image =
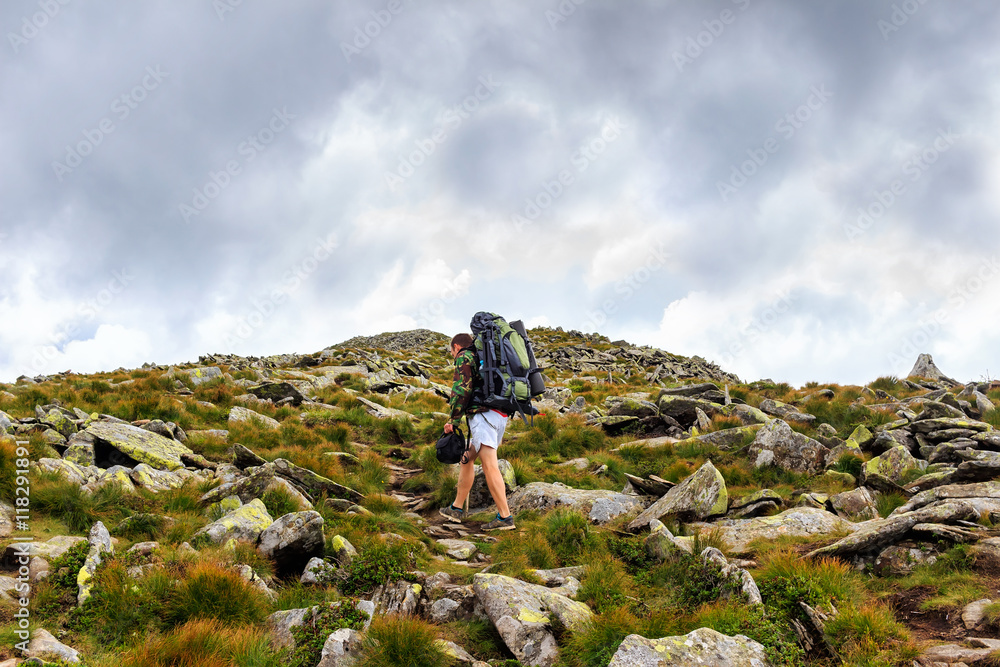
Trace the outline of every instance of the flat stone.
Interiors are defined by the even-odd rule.
[[[456,560],[467,560],[473,556],[479,550],[474,543],[456,539],[440,539],[436,542],[447,549],[446,555]]]
[[[231,426],[237,423],[242,423],[257,424],[264,428],[275,430],[280,428],[280,422],[270,417],[241,406],[232,406],[229,411],[228,422]]]
[[[646,506],[646,499],[636,496],[631,496],[608,490],[590,490],[573,488],[560,483],[533,482],[518,488],[508,499],[509,506],[514,513],[530,509],[545,511],[561,507],[578,511],[586,515],[594,522],[605,522],[627,513],[640,510]]]
[[[702,665],[708,667],[768,667],[769,663],[764,646],[742,635],[728,636],[709,628],[701,628],[682,636],[665,637],[660,639],[647,639],[639,635],[629,635],[623,640],[607,667],[666,667],[670,665]]]
[[[993,604],[992,600],[987,598],[978,600],[970,603],[962,609],[961,616],[964,625],[967,630],[973,630],[981,623],[985,615],[986,608]]]
[[[813,537],[819,539],[829,535],[857,530],[859,526],[822,509],[803,507],[790,509],[773,516],[748,519],[724,519],[711,523],[688,523],[688,529],[701,533],[718,530],[731,555],[740,555],[750,553],[749,544],[756,539],[771,540],[786,536],[791,537]]]
[[[97,443],[110,446],[136,462],[144,463],[158,470],[177,470],[185,467],[181,459],[182,454],[195,454],[188,447],[176,441],[131,425],[106,422],[93,422],[85,431],[93,436]],[[95,452],[99,446],[95,445]]]

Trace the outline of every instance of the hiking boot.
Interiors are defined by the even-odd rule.
[[[456,523],[462,523],[464,515],[464,510],[450,506],[448,507],[439,509],[439,514],[449,521]]]
[[[499,531],[514,530],[516,527],[514,523],[513,515],[503,519],[498,513],[494,520],[482,527],[482,531]]]

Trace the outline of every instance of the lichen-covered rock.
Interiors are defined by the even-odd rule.
[[[644,542],[644,547],[649,556],[660,562],[675,560],[681,553],[686,552],[690,553],[691,549],[687,544],[677,539],[661,521],[654,519],[649,522],[650,532]]]
[[[334,559],[342,567],[346,567],[350,565],[354,557],[358,555],[356,548],[347,539],[340,535],[335,535],[330,542],[330,550]]]
[[[637,511],[645,507],[647,501],[642,497],[627,495],[608,490],[593,490],[572,488],[561,483],[534,482],[518,488],[508,499],[508,503],[513,513],[529,509],[545,511],[561,507],[578,511],[586,515],[594,522],[605,522],[632,511]]]
[[[95,454],[93,444],[80,443],[68,444],[66,451],[63,453],[63,459],[79,466],[87,467],[95,465]]]
[[[666,395],[661,393],[656,403],[660,414],[674,419],[686,426],[694,423],[697,418],[695,409],[700,408],[710,417],[723,411],[723,406],[710,401],[690,397]]]
[[[270,417],[241,406],[232,406],[228,416],[228,422],[230,426],[243,423],[252,424],[256,424],[264,428],[275,430],[280,428],[280,422]]]
[[[78,594],[77,599],[80,606],[90,597],[93,586],[93,577],[102,560],[101,555],[105,553],[114,554],[114,549],[110,533],[101,521],[94,524],[89,532],[88,541],[90,547],[84,564],[77,576]]]
[[[561,625],[572,632],[581,628],[582,624],[593,617],[593,612],[584,604],[555,593],[546,588],[501,575],[491,574],[475,574],[473,581],[473,588],[479,601],[507,646],[519,661],[527,665],[550,667],[558,657],[557,643],[551,629],[552,617],[557,618]]]
[[[266,557],[274,561],[279,568],[287,570],[291,569],[300,570],[312,557],[321,555],[325,546],[325,537],[323,531],[324,519],[315,510],[286,514],[276,520],[263,530],[259,539],[258,550]]]
[[[352,667],[360,657],[363,641],[361,633],[349,628],[342,628],[331,633],[327,638],[322,649],[320,661],[316,667]]]
[[[876,553],[885,547],[900,541],[913,526],[922,523],[946,523],[977,518],[977,513],[971,504],[963,501],[949,501],[898,515],[894,513],[887,518],[869,521],[859,524],[857,530],[850,535],[831,545],[814,550],[807,557],[828,556],[848,556],[856,554]]]
[[[478,547],[471,542],[463,540],[453,539],[440,539],[436,542],[446,549],[446,555],[456,560],[467,560],[477,553]]]
[[[948,484],[940,486],[918,493],[910,498],[905,504],[895,509],[889,516],[894,516],[910,512],[914,510],[953,500],[962,500],[968,503],[980,514],[995,512],[1000,512],[1000,480],[967,484]]]
[[[734,403],[724,407],[723,412],[724,416],[730,416],[735,417],[746,427],[758,426],[769,422],[772,418],[760,409],[747,405]]]
[[[267,463],[256,468],[247,469],[245,476],[237,478],[235,482],[225,482],[219,486],[206,492],[200,499],[201,504],[207,504],[218,502],[227,496],[237,496],[243,503],[247,503],[256,498],[260,498],[274,479],[276,467],[274,463]]]
[[[382,614],[412,615],[417,612],[423,588],[421,584],[403,580],[380,585],[372,595],[372,602],[375,606],[376,612]]]
[[[829,450],[825,445],[793,430],[782,420],[774,418],[760,429],[748,450],[748,456],[756,467],[772,465],[794,472],[815,474],[823,470]]]
[[[263,531],[274,522],[260,499],[255,499],[248,503],[227,514],[218,520],[207,525],[196,533],[195,539],[203,535],[216,544],[224,544],[231,539],[255,544]]]
[[[760,404],[760,408],[763,412],[782,419],[787,422],[792,421],[799,423],[810,423],[815,421],[816,417],[810,414],[801,412],[793,406],[773,399],[764,399]]]
[[[701,628],[685,635],[653,639],[647,639],[639,635],[628,635],[621,644],[607,667],[665,667],[669,665],[697,665],[707,667],[769,667],[770,663],[767,658],[764,646],[742,635],[730,637],[709,628]]]
[[[300,578],[300,582],[304,585],[319,585],[331,581],[337,568],[330,563],[318,557],[313,557],[307,563]]]
[[[875,439],[875,435],[864,425],[859,425],[848,438],[848,441],[854,442],[860,448],[865,448]]]
[[[291,399],[291,403],[296,406],[300,405],[305,399],[302,393],[296,386],[289,382],[268,382],[249,388],[249,392],[258,399],[274,403],[286,399]]]
[[[183,480],[175,474],[165,471],[157,470],[146,464],[141,463],[132,469],[130,477],[135,484],[156,492],[179,488],[183,485]]]
[[[991,432],[995,429],[988,423],[973,420],[965,418],[946,417],[948,418],[939,418],[925,419],[913,422],[909,428],[916,433],[925,434],[948,429],[962,429],[971,430],[977,432]]]
[[[11,433],[14,429],[14,424],[17,420],[12,417],[4,411],[0,410],[0,434]]]
[[[120,465],[116,465],[106,470],[96,479],[83,486],[82,489],[85,493],[92,494],[106,486],[116,486],[126,493],[135,494],[135,487],[130,476],[131,469]]]
[[[414,415],[405,411],[380,405],[374,402],[357,395],[355,398],[364,405],[367,412],[378,419],[401,419],[411,421],[417,420]]]
[[[71,418],[64,414],[57,408],[53,408],[46,413],[41,422],[49,425],[61,435],[65,438],[69,438],[73,434],[78,433],[78,428]]]
[[[476,464],[474,468],[474,481],[468,497],[469,508],[479,508],[493,503],[481,465]],[[512,465],[505,459],[498,459],[498,467],[504,482],[506,495],[510,496],[517,488],[516,476]]]
[[[145,463],[158,470],[175,470],[185,467],[180,458],[182,454],[193,454],[194,452],[181,443],[152,432],[127,424],[100,421],[93,423],[84,431],[94,437],[97,443],[112,447],[137,463]]]
[[[43,472],[55,473],[75,484],[82,486],[91,481],[95,480],[104,472],[94,466],[89,466],[85,467],[64,459],[59,459],[45,457],[38,459],[37,463],[33,463],[32,466]]]
[[[874,495],[871,490],[866,487],[860,487],[851,491],[836,494],[830,497],[829,502],[834,511],[837,515],[849,520],[857,522],[879,517]]]
[[[50,561],[62,555],[73,546],[80,542],[87,542],[88,538],[77,536],[55,536],[44,542],[17,542],[9,545],[4,549],[2,563],[8,566],[16,566],[21,557],[42,557]]]
[[[39,628],[32,631],[28,649],[24,655],[28,658],[37,660],[48,657],[54,657],[64,662],[76,664],[80,662],[79,652],[71,647],[60,642],[50,633],[43,629]]]
[[[692,523],[687,525],[690,530],[704,533],[717,530],[728,548],[728,553],[736,555],[750,553],[749,544],[755,540],[773,540],[784,536],[795,537],[821,537],[855,531],[858,526],[825,510],[807,507],[790,509],[773,516],[748,519],[723,519],[713,523]]]
[[[658,411],[657,405],[647,400],[643,400],[620,396],[608,396],[604,403],[608,416],[622,416],[647,417],[657,415]]]
[[[312,623],[314,618],[320,613],[323,607],[319,605],[305,608],[286,610],[275,612],[268,616],[265,623],[273,644],[276,649],[290,648],[295,646],[295,641],[291,631],[294,627],[299,627],[307,623]],[[354,607],[368,616],[364,629],[367,629],[375,610],[370,601],[360,599]],[[330,608],[338,608],[342,603],[338,601],[324,605]]]
[[[730,428],[698,435],[689,439],[681,441],[678,445],[692,441],[711,445],[723,451],[729,451],[740,448],[747,439],[751,439],[757,432],[761,428],[759,424],[754,424],[741,427]]]
[[[199,367],[183,370],[175,370],[174,372],[178,374],[185,374],[195,386],[201,385],[217,379],[223,377],[223,372],[218,367],[212,366],[206,367]]]
[[[862,469],[862,483],[877,488],[880,484],[887,481],[893,484],[897,483],[912,470],[918,466],[916,460],[904,446],[895,446],[882,454],[869,460]]]
[[[285,478],[304,489],[315,497],[325,493],[330,497],[348,499],[357,503],[364,500],[364,495],[355,490],[337,483],[310,470],[297,465],[283,458],[273,460],[275,474]]]
[[[628,526],[629,530],[636,530],[646,527],[652,519],[660,519],[665,516],[677,516],[684,520],[701,519],[725,514],[728,507],[728,494],[725,482],[721,474],[709,460],[699,470],[668,491],[663,497],[641,513]]]
[[[893,545],[881,551],[874,561],[873,570],[877,576],[905,576],[914,570],[917,566],[933,564],[937,560],[938,552],[923,549],[913,546]]]

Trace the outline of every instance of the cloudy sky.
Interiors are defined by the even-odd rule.
[[[919,352],[931,352],[941,369],[963,381],[1000,375],[1000,113],[1000,9],[994,0],[742,0],[627,2],[609,0],[264,2],[260,0],[153,0],[141,3],[76,0],[9,0],[0,6],[0,149],[0,381],[69,369],[82,372],[197,360],[198,354],[312,352],[355,335],[424,327],[454,334],[480,309],[528,322],[589,331],[713,360],[746,379],[863,383],[888,374],[905,375]]]

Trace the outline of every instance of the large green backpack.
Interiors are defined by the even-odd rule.
[[[479,312],[473,316],[470,325],[474,340],[474,348],[478,362],[481,384],[473,395],[476,403],[510,414],[518,413],[527,424],[526,415],[535,415],[538,411],[531,405],[531,398],[543,394],[544,382],[522,322],[518,321],[508,324],[505,319],[495,313]]]

